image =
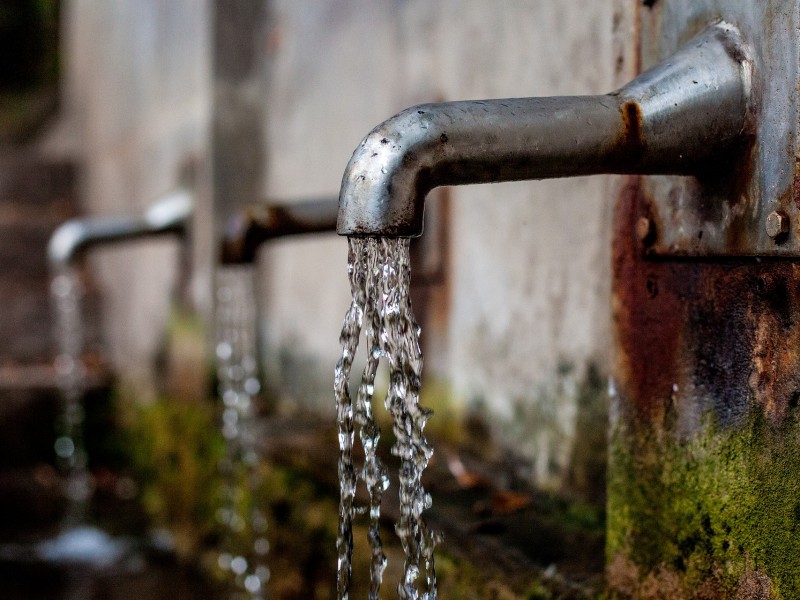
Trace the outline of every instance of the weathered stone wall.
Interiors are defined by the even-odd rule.
[[[45,145],[50,151],[76,157],[82,168],[81,190],[85,213],[99,215],[137,212],[176,186],[186,163],[203,158],[208,144],[209,90],[209,57],[208,12],[204,0],[67,0],[63,6],[65,55],[63,114],[62,123]],[[103,298],[103,320],[107,350],[118,372],[141,387],[145,395],[152,379],[153,359],[164,334],[178,258],[177,244],[170,239],[143,244],[135,243],[95,250],[90,257]]]

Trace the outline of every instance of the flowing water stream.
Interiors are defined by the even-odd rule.
[[[85,520],[87,503],[92,491],[92,483],[87,467],[87,457],[83,442],[84,407],[82,402],[86,387],[86,369],[82,359],[83,343],[83,329],[82,308],[83,288],[79,272],[73,268],[65,268],[54,275],[51,282],[51,294],[55,315],[55,336],[57,351],[54,365],[61,402],[61,411],[56,424],[57,436],[54,445],[57,462],[65,480],[65,494],[68,504],[64,525],[68,527],[79,524]]]
[[[342,355],[335,372],[335,386],[339,447],[340,511],[338,541],[338,599],[349,599],[353,546],[353,523],[358,514],[367,513],[369,521],[368,543],[371,549],[370,600],[378,600],[386,561],[381,539],[380,520],[382,494],[389,488],[388,470],[376,454],[380,431],[373,413],[376,374],[381,358],[389,364],[389,389],[383,403],[392,419],[395,442],[390,451],[400,459],[399,482],[400,515],[395,529],[406,555],[403,579],[397,585],[399,597],[404,600],[436,600],[434,553],[438,535],[426,526],[422,513],[431,506],[431,498],[422,485],[422,475],[433,452],[424,435],[424,428],[431,413],[419,404],[422,362],[419,340],[420,331],[412,313],[409,295],[410,275],[409,240],[405,238],[349,238],[348,270],[353,301],[345,317],[341,335]],[[362,333],[366,347],[366,362],[354,401],[350,392],[350,373]],[[356,506],[356,491],[359,480],[364,481],[369,497],[368,507]],[[356,431],[364,453],[364,463],[357,466],[353,453]]]
[[[52,563],[79,563],[86,566],[105,567],[112,565],[128,551],[127,543],[88,523],[88,508],[94,489],[94,481],[88,469],[88,458],[83,441],[85,410],[83,401],[87,386],[87,372],[83,357],[84,330],[83,315],[83,283],[78,269],[69,265],[53,274],[51,281],[51,296],[55,318],[55,336],[57,351],[54,366],[61,404],[61,410],[56,422],[56,438],[54,444],[57,464],[63,477],[64,494],[67,504],[58,534],[37,544],[34,552],[41,558]]]
[[[255,307],[254,272],[252,265],[221,267],[217,274],[217,334],[216,355],[220,396],[222,400],[222,432],[227,449],[219,467],[224,479],[222,505],[216,515],[224,530],[222,549],[218,558],[218,566],[230,575],[240,593],[235,596],[258,600],[264,598],[270,573],[265,560],[270,547],[267,537],[267,519],[257,499],[261,481],[255,434],[255,399],[261,388],[257,372],[256,312]]]

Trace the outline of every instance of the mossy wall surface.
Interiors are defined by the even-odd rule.
[[[676,260],[650,257],[635,234],[635,222],[649,214],[648,200],[633,178],[620,194],[615,221],[613,301],[616,343],[609,457],[607,555],[609,587],[618,598],[800,598],[800,427],[798,404],[800,393],[800,266],[790,261],[748,258]]]
[[[676,598],[734,598],[758,579],[760,595],[742,597],[800,598],[800,423],[795,415],[779,427],[771,426],[758,411],[739,428],[724,430],[712,423],[704,431],[686,439],[618,427],[612,434],[607,547],[609,562],[609,585],[624,597],[649,597],[647,588],[673,589]]]

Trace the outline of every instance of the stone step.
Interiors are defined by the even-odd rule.
[[[63,160],[51,160],[24,153],[18,156],[0,154],[0,210],[10,205],[24,212],[46,209],[51,212],[49,216],[62,219],[72,216],[77,212],[77,169],[73,161]]]
[[[0,337],[4,342],[0,348],[0,364],[22,364],[46,362],[52,358],[52,319],[48,296],[47,244],[54,230],[64,221],[78,214],[77,169],[73,162],[60,160],[54,161],[22,152],[18,154],[0,153],[0,306],[4,307],[0,315]]]

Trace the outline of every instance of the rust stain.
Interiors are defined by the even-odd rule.
[[[637,1],[635,4],[635,11],[633,23],[634,29],[633,34],[634,52],[633,50],[634,64],[634,73],[638,75],[643,72],[643,52],[642,31],[641,6]]]
[[[613,143],[616,149],[619,172],[635,172],[641,160],[645,146],[644,123],[641,106],[635,101],[631,100],[625,102],[619,106],[620,119],[621,123],[617,137]]]
[[[637,102],[633,101],[628,101],[622,105],[622,116],[624,127],[624,139],[628,145],[638,148],[643,145],[643,117],[641,108]]]
[[[756,403],[762,407],[770,422],[778,425],[786,418],[790,410],[796,408],[800,399],[800,377],[798,373],[800,362],[800,328],[798,324],[798,300],[800,296],[800,267],[795,263],[782,262],[761,268],[756,280],[753,301],[749,309],[749,320],[754,334],[752,354],[753,360],[750,384]]]
[[[780,424],[800,401],[800,266],[786,260],[652,260],[635,230],[641,218],[653,218],[638,178],[631,177],[623,189],[617,202],[613,251],[613,304],[617,349],[615,372],[618,389],[633,418],[661,427],[671,410],[687,414],[713,414],[722,426],[740,423],[754,406],[760,406],[771,423]]]
[[[719,197],[724,198],[724,202],[735,216],[726,223],[726,251],[731,254],[748,255],[752,253],[763,225],[759,223],[754,224],[747,206],[760,201],[758,197],[753,198],[753,183],[756,176],[757,152],[755,135],[747,135],[718,160],[714,168],[708,168],[699,178],[705,189],[717,189]],[[714,202],[714,207],[707,206],[699,214],[708,220],[719,222],[723,221],[722,202]],[[746,204],[743,210],[732,210],[742,203]]]
[[[649,419],[662,419],[664,415],[663,399],[670,397],[673,385],[679,378],[679,349],[683,323],[682,306],[670,283],[669,265],[665,263],[647,263],[642,256],[641,243],[636,236],[636,225],[640,218],[649,218],[641,204],[640,181],[639,177],[629,177],[617,202],[615,214],[615,232],[612,253],[614,282],[612,304],[618,344],[615,373],[621,397],[633,399],[635,417]]]
[[[793,183],[792,188],[792,199],[796,208],[800,211],[800,154],[795,154]],[[800,228],[797,228],[798,236],[800,236]]]

